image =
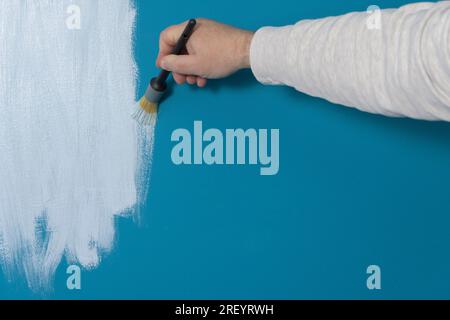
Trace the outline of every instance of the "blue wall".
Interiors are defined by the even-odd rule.
[[[65,265],[61,266],[57,274],[55,291],[49,298],[131,298],[170,299],[261,298],[276,299],[353,298],[368,299],[391,298],[450,298],[450,209],[449,192],[450,170],[450,125],[401,119],[389,119],[330,104],[283,87],[265,87],[257,83],[249,72],[243,72],[224,81],[214,81],[207,89],[201,90],[186,86],[176,87],[162,108],[158,125],[150,192],[141,227],[126,219],[118,220],[119,231],[116,248],[103,262],[98,270],[83,273],[83,290],[70,293],[65,287]],[[162,2],[137,0],[138,18],[136,41],[136,57],[140,71],[139,94],[143,92],[148,80],[157,72],[153,62],[157,54],[158,34],[166,26],[193,17],[208,17],[253,30],[265,25],[286,25],[303,18],[315,18],[357,10],[364,11],[374,1],[299,1],[295,0],[203,1],[199,0]],[[171,132],[178,128],[191,128],[194,120],[202,120],[206,127],[225,128],[280,128],[280,174],[272,177],[261,177],[257,168],[250,166],[234,167],[176,166],[171,163]],[[366,289],[366,268],[373,263],[382,267],[382,291],[374,292]],[[7,284],[0,278],[0,298],[34,298],[21,284]],[[378,0],[376,4],[383,8],[396,7],[409,1]]]

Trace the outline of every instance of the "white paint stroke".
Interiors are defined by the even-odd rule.
[[[90,269],[99,265],[102,253],[110,251],[114,242],[116,216],[134,212],[140,194],[145,198],[153,139],[153,128],[142,131],[130,116],[135,100],[136,70],[133,55],[133,40],[135,9],[129,0],[23,0],[0,2],[0,256],[2,268],[9,281],[23,275],[33,290],[51,289],[53,276],[62,258]],[[67,8],[72,5],[80,6],[81,28],[68,28],[67,19],[70,15]]]

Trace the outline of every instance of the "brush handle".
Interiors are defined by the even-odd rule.
[[[193,33],[195,27],[198,22],[194,19],[190,19],[184,31],[177,42],[175,47],[172,52],[173,55],[180,55],[186,46],[189,39]],[[171,72],[166,70],[162,70],[157,78],[152,81],[152,85],[154,89],[159,91],[163,91],[166,86],[166,82]]]

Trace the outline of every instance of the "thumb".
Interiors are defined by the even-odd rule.
[[[194,75],[198,76],[200,72],[197,61],[196,57],[192,55],[169,55],[161,59],[161,67],[166,70],[169,71],[180,74],[189,75]]]

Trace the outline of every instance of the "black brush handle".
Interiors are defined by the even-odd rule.
[[[189,39],[193,33],[195,27],[198,22],[194,19],[190,19],[185,29],[179,39],[172,53],[174,55],[180,55],[186,46]],[[171,72],[166,70],[162,70],[157,78],[152,81],[152,87],[156,90],[160,91],[164,91],[166,87],[166,82]]]

